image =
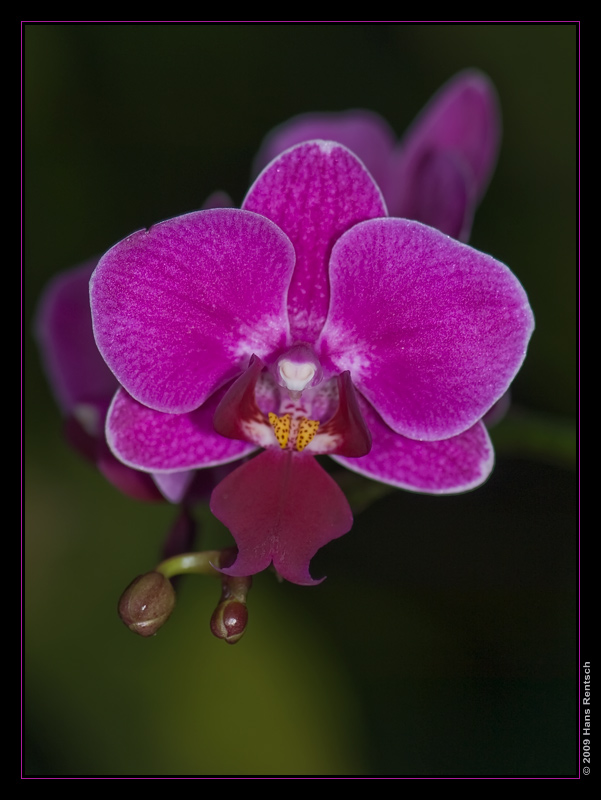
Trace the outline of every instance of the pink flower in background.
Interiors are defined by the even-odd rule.
[[[266,136],[255,160],[255,175],[274,158],[289,147],[310,139],[334,140],[346,146],[361,159],[382,191],[390,215],[420,221],[463,241],[468,241],[475,210],[485,191],[497,160],[500,137],[500,114],[496,92],[489,79],[479,71],[467,70],[456,75],[440,89],[399,142],[386,121],[372,111],[354,110],[343,112],[302,114],[280,125]]]
[[[162,496],[150,475],[125,466],[113,456],[106,443],[104,428],[107,411],[118,384],[98,352],[93,336],[89,306],[89,279],[99,259],[92,259],[80,266],[60,274],[47,286],[37,311],[35,331],[49,383],[65,420],[65,434],[72,446],[87,459],[95,463],[109,481],[127,495],[140,500],[161,500]]]
[[[232,471],[212,492],[211,509],[231,530],[239,550],[235,563],[222,571],[230,575],[251,575],[272,564],[282,577],[300,584],[312,584],[308,562],[320,547],[351,529],[352,516],[343,492],[312,456],[326,453],[357,473],[399,487],[436,494],[470,490],[486,479],[493,465],[493,450],[481,419],[507,389],[523,361],[534,321],[524,290],[506,266],[429,226],[389,216],[380,189],[364,166],[348,149],[332,141],[309,141],[285,151],[260,174],[239,209],[211,209],[168,220],[124,239],[101,258],[91,280],[92,319],[97,346],[120,385],[108,412],[106,431],[111,450],[127,466],[152,473],[170,474],[229,463],[260,448],[264,451]],[[428,176],[417,148],[403,169]],[[475,197],[476,170],[463,184]],[[481,187],[490,163],[478,172]],[[457,203],[456,180],[448,194]],[[474,201],[464,203],[464,222]]]
[[[98,261],[96,257],[57,276],[46,287],[36,313],[35,332],[50,386],[63,415],[65,436],[74,449],[85,458],[95,464],[107,480],[123,493],[137,500],[179,502],[187,496],[208,496],[215,483],[214,477],[208,473],[196,474],[189,470],[178,472],[150,474],[127,466],[114,456],[107,445],[105,433],[106,414],[118,386],[118,382],[100,355],[93,336],[89,299],[89,281]]]

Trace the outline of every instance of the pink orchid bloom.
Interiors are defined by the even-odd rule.
[[[349,531],[353,517],[343,492],[312,456],[327,453],[346,467],[378,481],[416,491],[440,494],[470,490],[484,481],[493,467],[493,449],[481,419],[506,391],[522,363],[535,322],[524,289],[505,265],[422,223],[388,216],[383,194],[362,162],[342,144],[317,139],[289,148],[263,169],[239,209],[226,208],[194,212],[129,235],[101,257],[89,285],[96,345],[120,385],[108,411],[106,427],[108,445],[121,462],[137,470],[165,474],[222,465],[264,450],[231,472],[213,491],[210,509],[231,530],[238,548],[237,560],[222,572],[245,577],[273,565],[282,577],[299,584],[313,584],[308,565],[318,548]]]

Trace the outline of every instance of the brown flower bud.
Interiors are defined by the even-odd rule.
[[[176,596],[172,584],[165,576],[158,572],[149,572],[136,578],[126,589],[121,596],[118,607],[119,616],[127,627],[134,632],[144,637],[153,636],[167,620],[174,609]]]
[[[236,600],[225,600],[220,603],[215,610],[211,618],[210,625],[212,634],[230,644],[234,644],[239,641],[245,631],[248,619],[248,611],[246,605]]]

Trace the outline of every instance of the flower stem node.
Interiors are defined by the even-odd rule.
[[[175,606],[176,595],[171,582],[161,573],[153,571],[139,576],[133,580],[120,597],[118,608],[118,612],[121,619],[130,630],[144,637],[149,637],[155,635],[161,626],[167,621]]]

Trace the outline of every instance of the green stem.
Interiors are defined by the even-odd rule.
[[[186,553],[171,557],[160,563],[155,570],[170,579],[178,575],[189,574],[197,574],[214,576],[223,580],[224,576],[218,569],[223,565],[224,555],[230,555],[231,549],[229,548],[225,550],[211,550],[194,553]]]

